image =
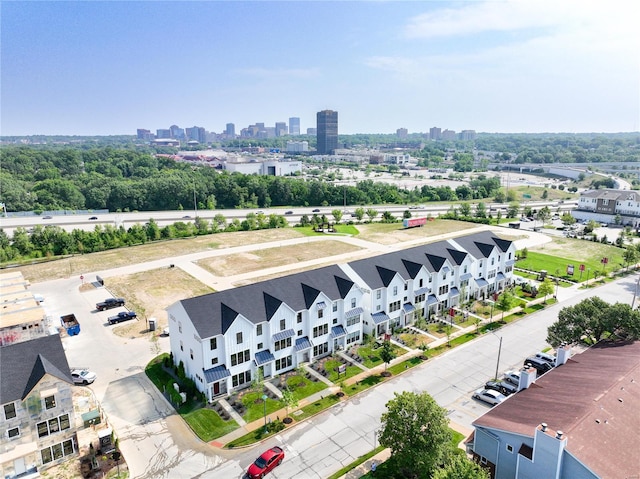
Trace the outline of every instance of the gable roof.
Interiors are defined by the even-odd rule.
[[[311,308],[321,292],[328,296],[333,301],[345,298],[354,284],[337,265],[326,267],[308,271],[192,298],[184,299],[179,302],[185,310],[201,338],[213,337],[225,333],[240,314],[255,324],[270,320],[283,303],[297,312]]]
[[[60,337],[56,335],[51,335],[8,345],[0,348],[0,392],[0,405],[17,400],[24,400],[29,393],[45,375],[49,374],[63,381],[73,384],[70,370]]]
[[[580,197],[619,201],[631,201],[640,202],[640,193],[636,191],[628,190],[610,189],[605,188],[601,189],[589,190],[581,193]]]
[[[474,422],[474,426],[510,432],[532,437],[537,426],[545,421],[552,429],[561,430],[568,439],[566,450],[593,471],[600,477],[621,478],[631,477],[640,470],[637,453],[640,448],[640,379],[640,341],[598,344],[568,360],[566,364],[556,368],[539,378],[528,388],[518,393],[486,413]]]

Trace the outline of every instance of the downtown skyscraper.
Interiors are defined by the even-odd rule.
[[[338,146],[338,112],[331,110],[324,110],[317,113],[317,154],[329,155],[334,153]]]

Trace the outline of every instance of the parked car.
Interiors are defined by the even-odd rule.
[[[118,307],[125,305],[125,298],[115,298],[111,297],[106,299],[103,301],[96,304],[96,310],[102,311]]]
[[[514,370],[510,370],[512,371],[507,371],[504,376],[504,379],[508,382],[517,386],[519,385],[520,377],[520,371]]]
[[[262,478],[276,467],[282,463],[285,454],[282,448],[275,446],[263,453],[248,469],[248,475],[250,479],[258,479]]]
[[[71,371],[74,384],[81,385],[85,385],[92,384],[96,380],[97,376],[95,373],[90,371],[86,369],[75,369]]]
[[[517,392],[517,387],[510,383],[505,381],[489,381],[485,383],[485,389],[490,389],[498,392],[504,395],[504,396],[508,396],[516,392]]]
[[[120,312],[116,315],[112,316],[108,318],[108,323],[110,324],[114,324],[134,319],[138,316],[137,315],[134,311],[128,311],[124,312]]]
[[[523,364],[528,367],[530,366],[536,369],[538,375],[541,375],[549,371],[555,367],[548,362],[543,360],[538,359],[535,357],[529,357],[525,359]]]
[[[98,217],[96,216],[93,216],[89,217],[89,220],[98,220]]]
[[[474,392],[472,397],[479,400],[492,405],[496,405],[502,402],[506,399],[506,396],[494,390],[481,388]]]
[[[538,352],[537,354],[536,352],[535,358],[549,363],[553,366],[555,367],[556,363],[556,356],[546,353],[542,352]]]

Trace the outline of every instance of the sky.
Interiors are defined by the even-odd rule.
[[[267,126],[299,116],[302,132],[315,127],[317,111],[328,109],[338,111],[340,134],[391,133],[402,127],[412,133],[427,132],[431,127],[492,133],[585,132],[627,132],[640,130],[640,47],[639,8],[633,0],[420,1],[138,1],[52,1],[0,1],[0,135],[134,135],[139,127],[154,131],[176,125],[183,128],[197,126],[220,134],[228,123],[235,123],[236,131],[261,121]]]

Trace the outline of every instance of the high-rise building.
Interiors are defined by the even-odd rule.
[[[476,138],[476,134],[475,130],[462,130],[460,134],[460,139],[464,141],[468,141],[477,139]]]
[[[204,127],[198,127],[194,126],[194,127],[185,129],[186,135],[187,140],[191,140],[196,141],[203,144],[206,143],[206,135]]]
[[[398,128],[396,132],[397,137],[403,139],[407,138],[408,134],[408,132],[407,128]]]
[[[232,123],[227,123],[226,125],[225,134],[227,137],[228,138],[233,139],[231,138],[235,138],[235,125]]]
[[[449,141],[456,140],[456,132],[453,130],[446,129],[442,132],[441,139],[443,140],[447,140]]]
[[[294,136],[300,135],[300,118],[298,117],[292,117],[290,118],[289,119],[289,135]]]
[[[185,138],[185,133],[184,129],[176,125],[172,125],[170,128],[171,136],[171,138],[178,139],[180,140]]]
[[[324,110],[317,113],[317,150],[318,154],[329,155],[334,153],[338,146],[338,112],[331,110]]]
[[[433,128],[430,128],[429,138],[432,140],[438,140],[442,139],[442,132],[441,128],[435,127],[431,127]]]
[[[275,136],[286,136],[287,134],[287,126],[285,122],[276,122],[275,125]]]
[[[147,129],[137,129],[137,139],[148,141],[149,141],[154,138],[153,137],[152,133]]]
[[[171,130],[167,129],[157,129],[156,132],[156,138],[161,139],[167,139],[171,138]]]

